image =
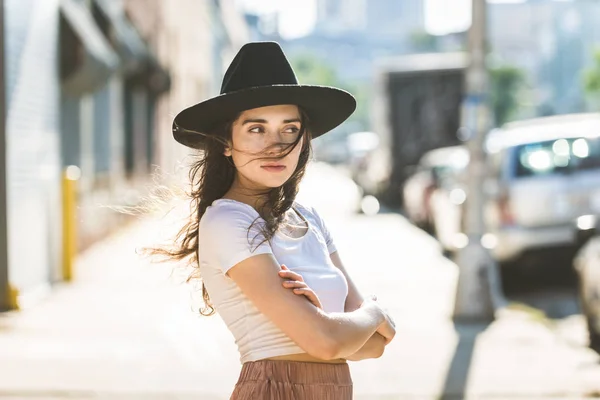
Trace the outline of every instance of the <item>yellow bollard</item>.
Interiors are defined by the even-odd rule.
[[[19,293],[18,289],[13,286],[9,284],[8,289],[8,298],[9,296],[8,303],[9,309],[17,311],[20,310],[19,303],[18,298],[19,300]]]
[[[63,191],[63,279],[68,282],[73,280],[74,262],[77,250],[77,183],[81,175],[80,169],[76,166],[68,166],[63,173],[62,187]]]

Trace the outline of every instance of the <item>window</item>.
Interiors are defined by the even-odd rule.
[[[584,170],[591,170],[600,168],[600,137],[598,138],[563,138],[555,140],[527,144],[516,147],[514,152],[515,160],[515,177],[524,177],[544,175],[551,175],[563,173],[571,173]]]

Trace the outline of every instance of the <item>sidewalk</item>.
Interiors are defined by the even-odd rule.
[[[149,264],[135,254],[135,248],[155,243],[156,232],[163,227],[150,220],[131,226],[92,248],[80,257],[77,264],[77,279],[75,283],[59,287],[46,299],[33,308],[0,316],[0,395],[13,394],[29,398],[40,393],[39,398],[65,397],[86,398],[186,398],[220,399],[226,388],[234,386],[238,367],[237,354],[232,338],[217,316],[209,318],[197,316],[190,307],[200,298],[190,285],[183,284],[185,277],[181,273],[171,276],[172,266],[165,264]]]
[[[363,235],[361,245],[372,250],[372,254],[362,259],[357,256],[352,259],[354,268],[351,272],[361,283],[366,292],[375,292],[384,304],[389,304],[399,326],[395,341],[389,345],[383,358],[352,364],[357,399],[390,399],[397,398],[418,399],[457,398],[493,398],[497,399],[532,398],[582,398],[600,395],[600,365],[596,354],[583,346],[583,322],[580,315],[559,323],[559,327],[569,330],[568,335],[532,313],[511,308],[500,311],[497,320],[489,326],[468,325],[454,326],[450,319],[458,267],[440,255],[435,243],[398,216],[379,216],[369,229],[377,229],[376,224],[394,224],[398,234],[396,238]],[[337,226],[333,229],[335,237],[345,237],[339,251],[344,255],[359,246],[359,239],[348,239],[357,231]],[[402,256],[401,262],[386,265],[386,260],[394,260],[387,254],[380,254],[374,259],[367,258],[389,246]],[[357,269],[357,265],[369,265],[373,271]]]
[[[132,225],[86,252],[78,259],[76,283],[61,286],[34,307],[15,313],[0,314],[0,399],[13,399],[227,399],[238,377],[240,366],[233,338],[217,315],[208,318],[199,316],[189,307],[201,305],[201,295],[183,282],[184,274],[170,275],[172,265],[151,264],[135,255],[134,248],[156,243],[158,238],[166,238],[174,225],[165,227],[165,220],[147,219]],[[398,323],[398,334],[380,359],[351,363],[356,399],[412,399],[465,398],[523,399],[600,397],[600,368],[597,355],[581,345],[580,340],[568,340],[552,326],[524,311],[504,310],[491,326],[465,325],[455,327],[449,319],[457,271],[456,266],[440,255],[437,243],[397,215],[385,214],[372,217],[349,215],[338,208],[315,204],[323,212],[350,274],[365,293],[377,293],[379,300],[387,305]],[[581,317],[573,317],[572,324],[575,338],[581,336]]]

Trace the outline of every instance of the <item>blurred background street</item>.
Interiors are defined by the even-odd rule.
[[[600,398],[600,75],[600,2],[593,0],[309,0],[0,0],[3,41],[1,66],[0,143],[0,399],[227,399],[240,372],[239,358],[233,338],[218,315],[208,318],[197,315],[202,303],[199,283],[185,284],[188,271],[183,264],[151,263],[139,250],[168,241],[185,222],[188,205],[181,195],[189,189],[187,170],[195,155],[172,139],[172,118],[183,108],[219,93],[224,70],[242,45],[249,41],[278,41],[291,61],[301,83],[337,86],[352,92],[358,101],[357,111],[343,125],[313,141],[314,155],[297,200],[315,206],[325,218],[346,266],[363,293],[375,293],[394,315],[399,333],[381,358],[350,363],[357,399]],[[148,199],[165,198],[165,205],[144,212]]]

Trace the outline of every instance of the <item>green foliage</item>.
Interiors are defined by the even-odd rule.
[[[495,126],[499,126],[510,120],[518,109],[518,100],[519,92],[525,80],[524,71],[512,66],[501,66],[490,69],[491,103],[494,113]]]
[[[338,86],[339,83],[335,69],[313,55],[309,54],[302,54],[291,59],[290,61],[296,73],[299,82],[303,84],[309,84],[329,86]]]
[[[411,33],[409,40],[414,52],[429,52],[437,50],[437,37],[426,32],[427,31],[418,30]]]
[[[584,88],[587,94],[593,96],[600,96],[600,49],[595,51],[594,56],[594,62],[593,66],[588,69],[584,70],[583,74],[583,78]]]
[[[354,114],[348,119],[348,123],[354,123],[360,126],[354,129],[367,129],[369,122],[369,105],[370,89],[368,83],[356,82],[347,82],[340,80],[334,67],[333,67],[312,54],[304,53],[291,58],[290,61],[295,71],[298,81],[303,84],[309,84],[327,86],[331,86],[343,89],[351,93],[357,99],[357,108]]]

